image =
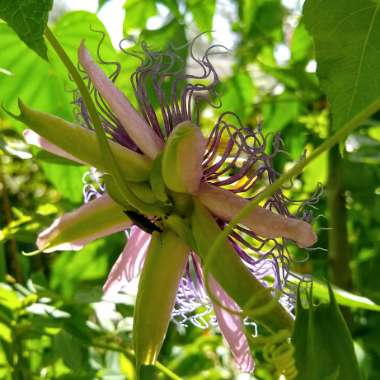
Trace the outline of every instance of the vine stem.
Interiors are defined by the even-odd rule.
[[[238,224],[245,218],[263,201],[272,195],[277,191],[281,189],[282,185],[301,173],[305,167],[322,154],[330,149],[335,145],[342,140],[363,122],[379,109],[380,109],[380,98],[373,102],[365,109],[356,115],[339,129],[329,138],[320,145],[311,153],[305,158],[300,161],[289,170],[278,178],[274,183],[270,184],[267,188],[235,215],[224,229],[219,234],[213,243],[210,249],[205,262],[205,276],[207,281],[210,263],[215,259],[223,244],[227,240],[229,235]]]

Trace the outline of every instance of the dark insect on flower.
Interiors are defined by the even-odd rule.
[[[141,229],[142,230],[150,234],[151,234],[155,231],[159,232],[163,232],[162,231],[157,225],[153,223],[147,218],[141,214],[137,212],[133,211],[124,211],[125,213],[133,223],[135,225]]]
[[[292,241],[304,248],[315,243],[316,237],[309,223],[311,215],[299,207],[300,218],[289,211],[290,200],[280,190],[258,207],[234,229],[217,258],[207,261],[209,248],[226,223],[278,176],[272,165],[274,155],[279,151],[281,143],[277,135],[273,140],[273,154],[267,153],[267,141],[260,126],[254,128],[244,125],[235,113],[223,112],[206,139],[202,133],[202,106],[218,107],[216,89],[219,79],[210,59],[218,46],[209,47],[202,58],[197,58],[190,46],[190,57],[199,70],[197,75],[188,73],[180,55],[173,47],[165,51],[154,51],[142,44],[141,64],[132,76],[131,81],[138,105],[139,114],[114,83],[121,72],[120,64],[116,64],[116,70],[109,79],[94,61],[82,43],[79,52],[79,61],[89,82],[102,124],[109,138],[110,149],[118,164],[129,193],[121,194],[109,187],[85,185],[87,203],[78,209],[61,217],[38,236],[37,243],[39,249],[46,252],[64,249],[78,249],[92,240],[117,232],[130,229],[130,235],[126,246],[111,271],[104,287],[105,295],[118,290],[141,272],[134,319],[134,343],[138,365],[154,363],[161,347],[170,317],[182,325],[189,321],[199,326],[207,326],[210,319],[205,316],[213,307],[220,328],[241,370],[251,372],[254,366],[244,329],[248,309],[253,311],[248,316],[272,332],[292,329],[292,316],[275,296],[280,292],[286,296],[286,285],[291,259],[285,243]],[[32,129],[24,132],[27,141],[66,158],[88,164],[101,172],[107,171],[86,108],[80,97],[75,100],[80,109],[81,125],[73,125],[55,117],[32,110],[21,104],[22,118]],[[199,306],[205,306],[203,313],[198,312]]]

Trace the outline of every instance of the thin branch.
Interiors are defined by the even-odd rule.
[[[15,239],[11,238],[8,242],[8,246],[9,248],[7,258],[10,274],[15,277],[17,282],[22,283],[23,281],[23,275],[17,251],[17,244]],[[0,182],[2,190],[2,207],[6,226],[12,222],[12,215],[11,208],[7,186],[4,176],[3,163],[0,158]]]

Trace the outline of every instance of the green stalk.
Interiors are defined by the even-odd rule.
[[[335,146],[329,151],[328,164],[327,201],[329,214],[328,219],[329,228],[328,233],[328,250],[329,264],[332,282],[339,287],[348,291],[352,290],[352,273],[349,265],[351,257],[350,246],[348,241],[347,222],[347,215],[345,195],[345,190],[343,182],[343,169],[344,163],[339,150],[339,146]],[[350,329],[352,328],[352,317],[351,310],[347,307],[341,307],[342,313]]]
[[[244,207],[229,223],[219,234],[213,243],[206,258],[204,268],[206,281],[207,281],[210,264],[214,261],[221,250],[229,235],[238,224],[245,218],[263,201],[272,195],[282,187],[282,185],[301,173],[306,166],[326,151],[330,149],[349,134],[371,115],[380,108],[380,99],[379,99],[369,105],[366,109],[359,113],[349,121],[332,136],[315,149],[313,152],[304,159],[300,161],[287,172],[282,175],[278,180],[271,184],[256,198]]]
[[[329,171],[327,187],[327,196],[329,216],[328,245],[332,282],[339,287],[348,291],[352,289],[352,278],[351,271],[349,267],[350,255],[350,249],[348,241],[347,222],[347,215],[344,191],[343,178],[343,160],[341,157],[338,145],[329,151]]]
[[[77,86],[80,92],[87,109],[95,130],[97,136],[100,149],[104,157],[105,165],[113,178],[117,187],[130,205],[142,212],[155,212],[156,208],[152,208],[148,206],[134,195],[129,189],[125,182],[118,165],[112,153],[107,137],[103,128],[95,106],[90,94],[84,82],[77,69],[49,28],[46,28],[45,35],[47,39],[69,72]]]
[[[9,250],[5,249],[6,255],[7,269],[10,274],[15,277],[16,281],[19,283],[23,283],[23,277],[24,279],[22,268],[19,259],[17,248],[17,243],[14,237],[11,237],[8,242],[7,241]],[[6,226],[10,226],[12,219],[12,214],[11,205],[7,188],[7,185],[5,181],[4,174],[2,157],[0,157],[0,183],[2,186],[1,194],[2,202],[2,210],[4,217],[4,221]]]

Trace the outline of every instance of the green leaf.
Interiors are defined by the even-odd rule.
[[[268,38],[273,32],[277,33],[281,27],[285,11],[279,0],[244,0],[242,3],[242,10],[243,26],[244,32],[248,34],[248,32],[251,37],[264,38],[268,44]]]
[[[213,22],[213,18],[215,11],[215,6],[216,0],[187,0],[187,5],[190,12],[191,12],[196,23],[201,32],[206,32],[210,33],[212,28]]]
[[[144,1],[138,0],[128,0],[124,6],[125,10],[124,31],[125,34],[128,34],[131,30],[136,29],[144,29],[146,25],[147,20],[151,17],[155,15],[157,11],[155,1],[151,0]]]
[[[325,184],[327,180],[327,163],[328,165],[327,157],[327,153],[321,154],[321,156],[306,167],[303,173],[304,187],[304,191],[311,192],[315,190],[316,184],[320,183]]]
[[[252,80],[248,72],[244,71],[240,71],[224,82],[221,92],[222,94],[221,98],[221,102],[222,106],[220,112],[231,111],[237,114],[243,121],[250,116],[251,111],[252,111],[255,89],[253,85]]]
[[[37,108],[46,110],[62,117],[68,118],[72,117],[70,102],[73,96],[64,89],[64,76],[58,75],[57,71],[52,69],[50,64],[40,59],[30,50],[23,45],[8,25],[0,22],[0,50],[7,54],[0,54],[0,67],[10,72],[11,75],[0,75],[0,101],[4,104],[6,108],[16,111],[17,98],[19,97],[29,104]]]
[[[49,180],[60,193],[63,197],[69,200],[74,203],[79,203],[83,200],[83,196],[82,192],[83,184],[82,178],[84,174],[88,169],[87,167],[83,167],[72,165],[64,165],[46,162],[42,163],[42,167],[46,176]]]
[[[300,22],[297,26],[292,37],[291,44],[291,58],[292,62],[297,62],[307,60],[310,56],[311,50],[312,52],[313,43],[312,39],[310,35],[307,31],[303,22]]]
[[[300,112],[300,103],[295,100],[288,100],[290,94],[286,93],[277,97],[275,102],[271,103],[264,104],[263,109],[263,120],[265,120],[265,130],[267,134],[271,132],[276,133],[281,131],[285,127],[296,120]]]
[[[184,25],[177,20],[173,19],[158,29],[150,30],[145,29],[140,35],[139,42],[145,41],[148,46],[155,50],[166,49],[170,46],[175,46],[179,47],[184,46],[187,42],[186,36],[185,29]],[[183,58],[186,63],[187,52],[187,48],[177,50],[177,54]]]
[[[352,338],[337,305],[331,288],[329,288],[329,303],[316,306],[311,301],[312,294],[308,294],[308,308],[302,307],[300,294],[298,294],[296,318],[292,339],[292,342],[295,348],[295,359],[298,372],[297,380],[305,380],[303,379],[313,380],[327,379],[334,380],[357,380],[361,379],[354,351]]]
[[[86,246],[78,253],[69,252],[61,253],[57,258],[54,266],[52,270],[51,283],[51,287],[55,289],[58,288],[65,297],[71,297],[78,292],[78,284],[82,281],[91,281],[102,278],[107,269],[107,256],[106,256],[113,247],[106,248],[105,240],[98,240]],[[64,277],[65,281],[61,281]]]
[[[65,364],[71,369],[75,372],[80,372],[83,366],[85,365],[87,352],[76,337],[70,334],[65,331],[62,331],[54,337],[54,347],[55,351],[58,355],[57,356],[62,358]]]
[[[99,0],[98,3],[98,10],[100,10],[104,5],[110,1],[111,0]]]
[[[380,36],[380,19],[379,15],[380,1],[366,0],[359,1],[355,0],[307,0],[304,7],[304,20],[307,28],[314,39],[316,50],[316,57],[318,65],[318,74],[322,88],[326,93],[332,109],[334,129],[338,129],[380,98],[380,64],[377,47]]]
[[[47,61],[47,49],[44,41],[43,36],[48,20],[48,14],[51,9],[53,4],[53,0],[0,0],[0,18],[6,21],[9,25],[25,43],[29,48],[33,50],[41,57]]]

